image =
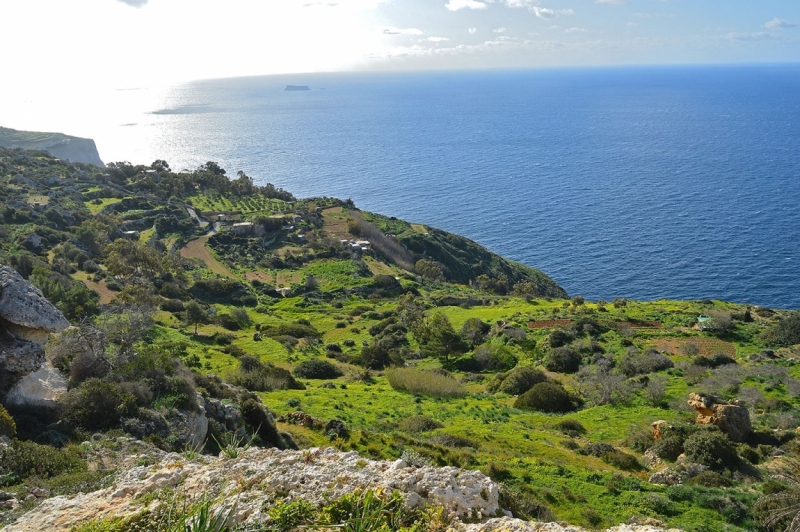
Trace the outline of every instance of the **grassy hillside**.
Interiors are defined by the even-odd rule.
[[[298,199],[274,186],[257,187],[242,173],[232,180],[212,162],[191,173],[172,173],[164,160],[147,167],[113,163],[106,169],[57,161],[41,153],[0,149],[0,263],[11,265],[43,291],[83,333],[101,335],[108,347],[93,359],[68,341],[48,348],[48,355],[70,379],[69,406],[84,397],[114,398],[114,412],[102,411],[99,399],[64,412],[59,425],[35,412],[13,412],[19,437],[80,457],[79,443],[97,431],[134,434],[166,449],[194,452],[177,431],[158,424],[195,407],[194,393],[217,399],[245,414],[239,426],[212,425],[205,452],[217,452],[244,431],[257,431],[259,444],[306,447],[328,445],[369,456],[482,470],[503,485],[504,504],[522,517],[565,521],[595,528],[636,520],[695,530],[755,530],[763,516],[753,505],[760,495],[788,489],[770,476],[800,451],[800,314],[722,301],[588,301],[568,295],[541,271],[505,259],[458,235],[356,209],[352,203],[332,198]],[[713,427],[697,425],[687,401],[690,392],[712,393],[722,400],[738,400],[748,409],[754,430],[745,442],[734,442]],[[35,483],[69,494],[87,486],[79,464],[51,474],[14,473],[8,458],[0,457],[1,489],[21,493]],[[279,418],[275,432],[264,430],[252,393]],[[651,474],[665,467],[683,480],[673,485],[650,483]],[[324,429],[332,418],[345,422],[345,434]],[[665,436],[655,441],[651,423],[666,421]]]

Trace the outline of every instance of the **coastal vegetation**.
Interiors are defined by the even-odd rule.
[[[0,434],[10,441],[0,452],[0,489],[22,500],[34,486],[65,495],[106,485],[116,472],[112,464],[90,469],[87,441],[107,442],[127,434],[165,450],[183,453],[229,453],[247,444],[285,448],[331,446],[369,458],[398,459],[481,470],[503,486],[500,500],[519,517],[564,521],[596,528],[635,520],[691,530],[783,530],[792,520],[772,518],[769,503],[791,501],[793,478],[782,473],[800,449],[800,313],[721,301],[590,301],[568,294],[544,273],[503,258],[462,236],[358,209],[352,201],[325,197],[300,199],[273,185],[258,186],[242,171],[233,179],[212,161],[192,171],[173,172],[164,160],[146,166],[112,162],[107,168],[61,161],[41,152],[0,149],[0,259],[40,290],[75,326],[53,337],[45,350],[49,361],[69,382],[58,409],[0,406]],[[389,509],[376,515],[382,526],[412,526],[413,519],[435,520],[435,516],[402,514],[393,495],[364,492],[321,508],[275,507],[274,520],[287,526],[341,524],[343,508]],[[712,423],[701,424],[687,402],[690,393],[714,395],[720,403],[746,407],[753,429],[738,440]],[[211,407],[222,413],[208,420],[208,436],[198,443],[186,427]],[[31,502],[0,514],[7,523],[31,507]],[[201,504],[186,514],[209,516]]]

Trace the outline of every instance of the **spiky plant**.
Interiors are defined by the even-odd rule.
[[[787,484],[789,489],[766,495],[760,498],[756,504],[756,509],[762,511],[765,515],[762,524],[767,530],[774,530],[786,523],[785,532],[800,532],[800,462],[796,459],[787,460],[787,467],[778,474],[774,475],[774,478]]]

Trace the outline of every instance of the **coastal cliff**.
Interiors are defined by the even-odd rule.
[[[0,127],[0,146],[11,148],[19,148],[46,151],[55,157],[73,162],[92,164],[101,167],[105,166],[99,155],[95,142],[91,139],[70,136],[59,133],[33,132],[21,131],[8,128]]]

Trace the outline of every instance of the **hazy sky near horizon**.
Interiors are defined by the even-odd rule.
[[[6,51],[4,71],[14,80],[0,91],[23,90],[43,84],[107,84],[116,88],[199,79],[282,73],[349,70],[382,70],[599,65],[800,61],[800,1],[790,0],[420,0],[3,0],[0,4],[0,46]]]

